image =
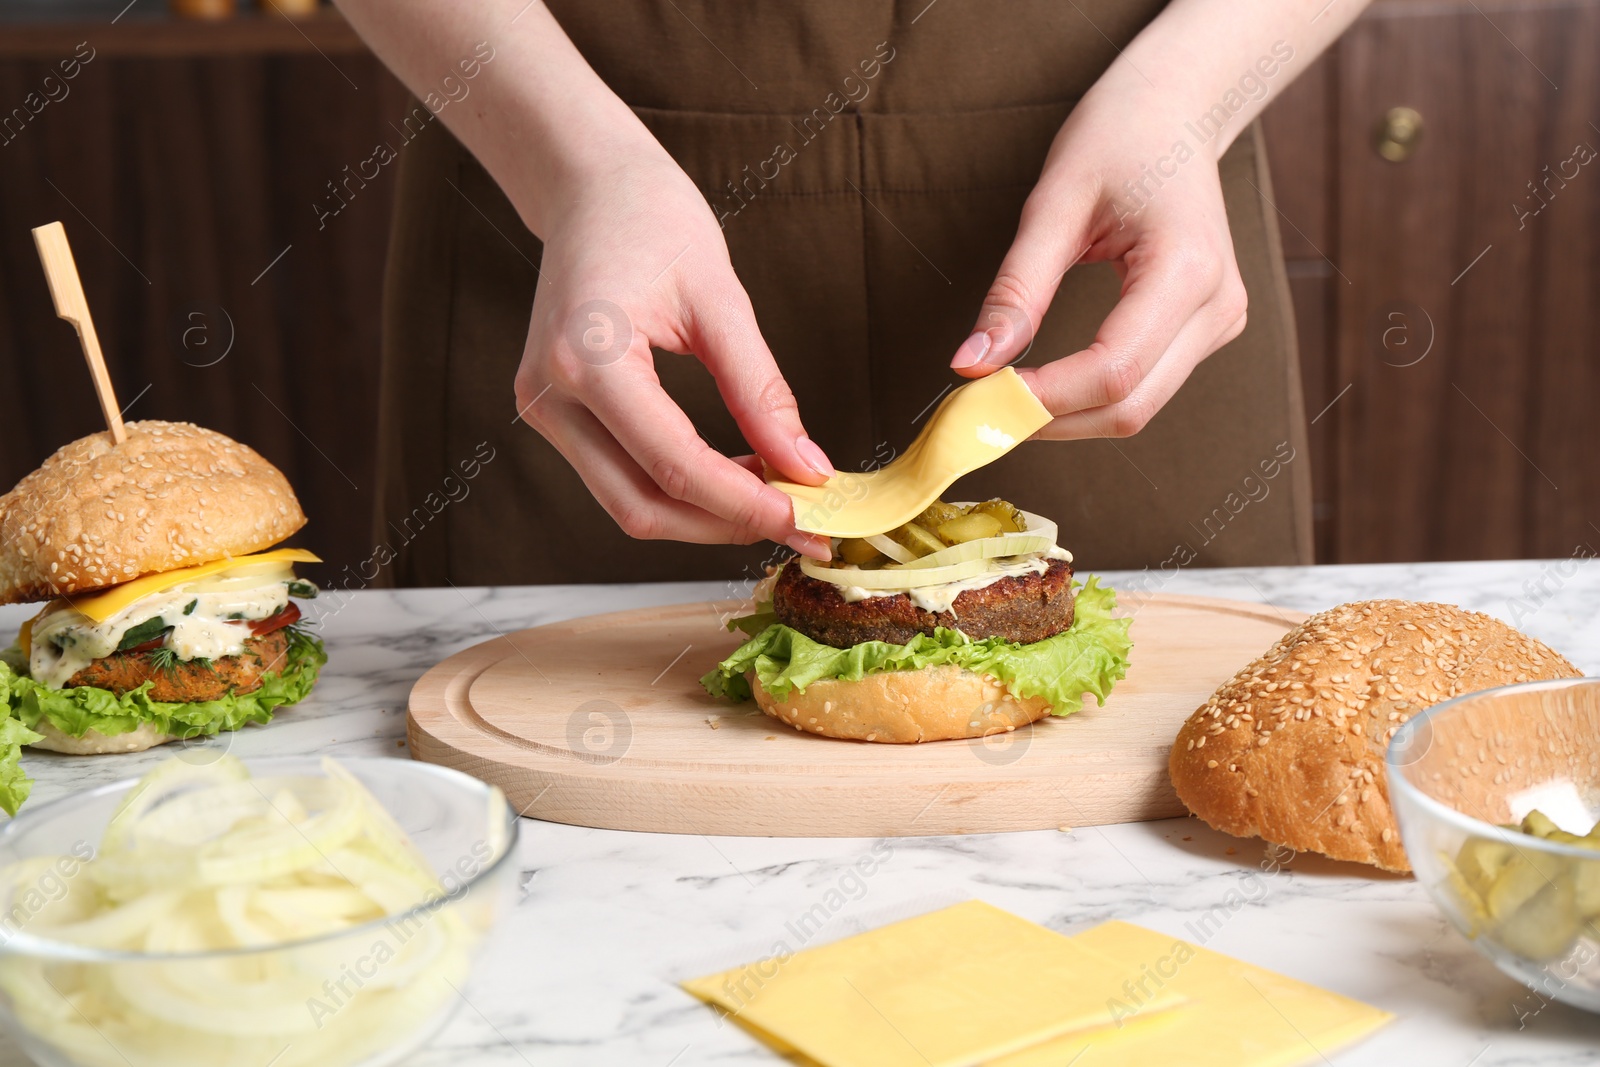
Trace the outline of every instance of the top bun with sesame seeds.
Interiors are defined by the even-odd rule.
[[[103,431],[63,446],[0,500],[0,604],[34,601],[98,590],[146,575],[260,551],[290,536],[307,521],[284,475],[253,450],[221,434],[191,424],[150,420],[126,423],[127,439],[119,446]]]
[[[1168,765],[1177,794],[1192,813],[1220,831],[1399,872],[1410,871],[1388,800],[1383,764],[1387,746],[1400,724],[1427,707],[1462,694],[1523,681],[1575,677],[1581,673],[1559,653],[1490,616],[1445,604],[1384,600],[1345,604],[1309,618],[1221,687],[1181,728]]]

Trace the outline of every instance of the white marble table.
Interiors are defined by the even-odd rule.
[[[974,896],[1066,933],[1115,917],[1184,937],[1184,926],[1237,890],[1249,899],[1210,940],[1209,947],[1386,1008],[1400,1017],[1372,1040],[1319,1061],[1340,1065],[1425,1065],[1600,1064],[1600,1018],[1550,1003],[1501,975],[1447,925],[1413,881],[1302,855],[1279,873],[1262,872],[1263,844],[1230,839],[1190,820],[1013,834],[890,840],[887,859],[859,887],[845,872],[878,842],[849,839],[706,838],[597,830],[524,820],[520,849],[524,897],[494,939],[451,1025],[410,1063],[416,1067],[589,1064],[687,1067],[692,1064],[778,1064],[780,1060],[677,988],[675,980],[767,955],[790,923],[838,890],[847,892],[812,944]],[[333,658],[314,696],[267,728],[246,730],[231,741],[233,752],[246,756],[316,753],[402,757],[406,692],[424,669],[452,652],[505,631],[583,614],[728,595],[722,584],[653,585],[424,590],[362,593],[322,623]],[[1165,586],[1165,591],[1237,598],[1311,612],[1350,599],[1391,596],[1452,601],[1501,616],[1553,645],[1589,673],[1600,671],[1600,568],[1591,562],[1527,562],[1186,571]],[[163,756],[159,751],[133,756],[85,758],[27,755],[37,801],[138,773]],[[9,632],[29,611],[0,608],[0,632]],[[25,1063],[16,1048],[0,1044],[0,1067]]]

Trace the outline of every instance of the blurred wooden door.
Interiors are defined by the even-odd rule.
[[[1380,2],[1268,115],[1269,132],[1305,354],[1317,473],[1319,559],[1350,561],[1592,555],[1600,544],[1600,365],[1600,2],[1487,4]],[[1403,107],[1420,116],[1421,132],[1410,152],[1379,153],[1378,143],[1404,130]]]

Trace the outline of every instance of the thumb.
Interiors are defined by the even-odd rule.
[[[1087,250],[1088,213],[1074,208],[1064,214],[1057,205],[1042,206],[1037,191],[1025,206],[1016,237],[986,295],[972,334],[963,342],[951,362],[951,368],[965,377],[983,377],[1022,358],[1031,346],[1042,318],[1049,306],[1067,269]]]
[[[801,421],[796,400],[763,339],[747,296],[734,282],[736,292],[695,308],[691,326],[692,351],[710,372],[724,402],[751,448],[767,463],[790,480],[818,486],[836,473],[823,450],[808,437]]]

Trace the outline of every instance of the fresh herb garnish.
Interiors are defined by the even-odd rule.
[[[117,646],[116,651],[126,651],[139,645],[163,636],[172,628],[167,625],[162,617],[157,616],[146,620],[128,629]]]
[[[166,674],[174,674],[180,665],[189,665],[204,669],[216,675],[217,669],[213,660],[206,657],[197,657],[187,660],[182,660],[171,646],[164,646],[146,653],[152,666]]]
[[[319,589],[316,585],[308,581],[296,578],[288,581],[288,591],[291,596],[307,599],[313,599],[318,595]]]
[[[303,618],[297,622],[281,628],[288,640],[288,646],[292,653],[296,649],[321,648],[321,642],[309,631],[308,627],[316,625],[314,621]]]
[[[195,609],[198,603],[198,598],[192,599],[184,609],[182,613],[186,616],[191,615]]]

